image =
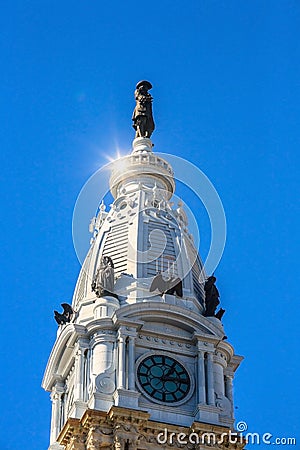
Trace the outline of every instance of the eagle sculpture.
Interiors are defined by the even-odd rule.
[[[153,279],[150,288],[150,292],[157,290],[160,292],[160,295],[167,294],[174,295],[174,294],[178,296],[178,297],[182,297],[183,295],[182,286],[182,282],[179,277],[171,277],[166,280],[163,277],[161,273],[158,273]]]
[[[72,306],[66,303],[62,303],[61,306],[62,306],[64,311],[63,312],[62,314],[57,311],[54,311],[54,317],[56,321],[59,325],[63,325],[70,322],[73,314],[74,312]]]

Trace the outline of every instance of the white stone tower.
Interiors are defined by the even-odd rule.
[[[166,428],[177,433],[192,429],[200,433],[211,431],[219,435],[233,428],[232,380],[242,358],[234,354],[232,346],[226,341],[221,321],[213,314],[207,314],[207,294],[204,289],[206,278],[200,258],[188,230],[187,217],[180,203],[175,207],[171,201],[176,186],[171,165],[152,151],[153,144],[148,136],[135,137],[131,154],[114,162],[110,180],[110,189],[115,201],[107,213],[103,204],[93,222],[93,239],[78,279],[72,303],[74,313],[59,325],[56,341],[50,356],[43,380],[43,388],[51,393],[52,409],[50,449],[67,449],[94,450],[103,448],[128,450],[158,448],[157,435]]]

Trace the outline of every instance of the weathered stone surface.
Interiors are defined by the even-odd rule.
[[[108,413],[92,410],[87,410],[81,420],[69,419],[58,437],[58,442],[66,450],[97,450],[104,449],[117,450],[156,449],[160,447],[166,449],[186,448],[191,449],[205,448],[218,449],[226,448],[230,450],[240,450],[245,446],[245,440],[239,436],[234,443],[234,435],[230,436],[230,431],[235,432],[228,427],[199,422],[195,422],[189,427],[177,426],[161,422],[154,422],[149,419],[150,415],[146,412],[133,410],[128,408],[112,407]]]

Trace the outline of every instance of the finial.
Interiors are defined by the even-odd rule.
[[[104,200],[102,199],[100,206],[101,213],[102,211],[103,213],[106,209],[106,205],[104,204]]]
[[[148,81],[144,80],[137,83],[136,88],[134,95],[135,96],[136,104],[133,114],[132,118],[133,122],[133,127],[136,131],[135,138],[150,138],[155,128],[152,111],[152,101],[153,99],[151,95],[148,91],[152,88],[152,84]]]

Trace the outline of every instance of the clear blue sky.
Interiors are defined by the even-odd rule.
[[[128,152],[132,141],[131,114],[134,106],[133,92],[136,81],[146,78],[153,82],[154,112],[157,126],[153,136],[156,150],[184,157],[200,167],[213,182],[223,201],[228,224],[228,238],[223,258],[216,272],[222,304],[226,309],[224,322],[229,340],[245,358],[237,374],[235,386],[236,418],[248,422],[249,431],[269,432],[276,436],[299,436],[299,300],[299,196],[298,177],[300,134],[300,4],[297,0],[158,1],[144,2],[130,1],[5,0],[1,8],[1,83],[1,245],[2,267],[1,423],[0,450],[47,449],[50,423],[50,396],[40,388],[43,372],[57,332],[52,312],[64,301],[70,301],[80,267],[72,243],[72,214],[77,195],[89,176],[106,161],[104,154],[115,155],[117,148]],[[205,210],[198,218],[200,230],[205,235]]]

